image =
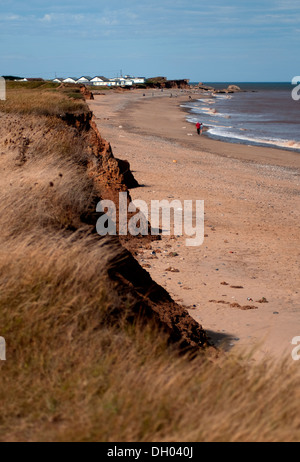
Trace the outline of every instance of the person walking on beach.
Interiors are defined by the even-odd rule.
[[[202,129],[203,125],[201,122],[201,125],[198,121],[196,125],[198,135],[202,135]]]

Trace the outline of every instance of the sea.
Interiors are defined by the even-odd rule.
[[[206,134],[213,139],[236,143],[251,145],[268,146],[300,152],[300,101],[295,101],[292,97],[292,91],[295,87],[288,83],[220,83],[208,82],[203,84],[218,89],[223,89],[231,85],[236,85],[246,92],[230,94],[209,94],[205,97],[184,105],[188,113],[187,120],[192,123],[202,122],[207,129]]]

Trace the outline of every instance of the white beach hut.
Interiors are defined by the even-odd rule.
[[[77,82],[77,78],[73,77],[69,77],[65,79],[64,78],[63,83],[71,83],[75,84]]]
[[[87,76],[83,76],[79,78],[76,82],[78,84],[89,84],[91,82],[92,78],[93,77]]]
[[[109,86],[110,80],[102,76],[96,76],[90,80],[90,82],[92,85],[99,86]]]
[[[133,84],[144,84],[146,82],[146,78],[144,77],[134,77],[131,79],[133,82]]]

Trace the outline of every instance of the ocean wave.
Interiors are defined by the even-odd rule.
[[[212,99],[198,99],[197,101],[207,104],[216,104],[216,101]]]
[[[209,107],[199,107],[201,108],[192,107],[191,110],[192,113],[198,114],[209,115],[209,116],[222,118],[229,119],[231,118],[231,115],[227,113],[221,113],[216,110]]]
[[[290,104],[290,91],[269,90],[267,86],[267,90],[263,88],[258,92],[252,93],[243,93],[238,95],[218,94],[199,95],[199,101],[191,101],[188,110],[189,114],[188,121],[194,123],[201,121],[208,130],[208,136],[233,143],[248,144],[275,147],[289,150],[300,151],[299,129],[300,125],[300,114],[295,105]]]
[[[228,95],[218,94],[214,94],[211,96],[217,99],[224,99],[231,100],[232,98],[232,96]]]
[[[209,120],[207,121],[203,121],[203,126],[208,129],[225,129],[230,130],[228,129],[232,129],[235,127],[228,125],[222,125],[218,122],[215,120]],[[193,117],[188,117],[187,120],[187,122],[194,124],[196,124],[199,120],[199,118]]]
[[[265,138],[253,137],[235,133],[229,131],[229,127],[225,127],[215,126],[213,127],[209,127],[208,132],[211,135],[215,136],[219,138],[223,138],[231,140],[236,140],[261,145],[267,145],[279,147],[287,149],[300,150],[300,142],[295,140],[286,140],[275,138],[271,138],[267,139]]]

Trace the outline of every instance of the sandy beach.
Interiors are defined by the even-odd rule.
[[[175,238],[164,236],[161,241],[153,243],[151,248],[141,248],[136,258],[149,272],[154,280],[167,289],[174,299],[189,308],[190,314],[201,323],[215,344],[226,349],[256,350],[255,358],[290,356],[293,348],[291,342],[294,337],[300,336],[299,265],[299,229],[300,155],[293,152],[227,143],[212,140],[204,136],[198,137],[194,126],[186,121],[186,113],[180,105],[198,96],[192,93],[179,91],[137,90],[125,92],[110,92],[97,96],[89,104],[94,114],[101,135],[110,142],[115,156],[129,161],[134,175],[141,187],[130,191],[133,199],[144,199],[149,205],[151,200],[205,200],[205,241],[201,247],[186,247],[184,236]],[[171,268],[177,272],[165,271]]]

